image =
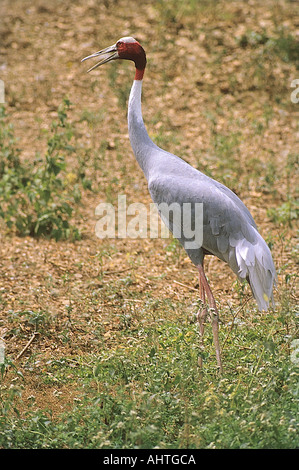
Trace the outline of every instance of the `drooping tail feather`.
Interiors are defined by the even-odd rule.
[[[274,307],[273,287],[276,285],[276,273],[271,253],[267,244],[256,230],[255,242],[252,243],[245,239],[239,242],[235,247],[235,254],[239,270],[238,275],[240,279],[247,279],[250,285],[254,297],[258,305],[259,310],[268,310],[270,301]]]
[[[249,273],[248,277],[250,286],[253,294],[257,302],[260,311],[264,310],[267,311],[269,307],[270,300],[274,308],[273,286],[275,285],[275,278],[272,271],[262,266],[258,260],[256,260],[255,266],[248,268]]]

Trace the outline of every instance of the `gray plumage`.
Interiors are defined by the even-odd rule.
[[[154,202],[158,205],[164,202],[169,205],[175,202],[182,204],[187,202],[194,203],[203,203],[203,240],[202,247],[197,250],[184,248],[192,261],[197,266],[203,262],[204,256],[208,253],[216,256],[227,263],[240,280],[247,279],[249,283],[260,310],[267,310],[269,306],[269,300],[273,301],[273,287],[276,275],[271,253],[268,246],[257,230],[256,225],[248,209],[235,193],[225,186],[202,173],[177,156],[165,151],[154,144],[148,135],[144,125],[141,109],[141,99],[142,81],[135,80],[131,90],[128,108],[128,122],[130,141],[136,158],[147,179],[150,194]],[[184,247],[187,240],[183,237],[180,241]],[[170,220],[169,229],[173,230]]]

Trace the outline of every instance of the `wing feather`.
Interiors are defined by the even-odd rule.
[[[195,264],[199,264],[203,257],[203,250],[212,254],[225,261],[240,279],[247,279],[249,283],[260,310],[267,310],[271,299],[273,303],[273,284],[275,284],[276,273],[269,247],[258,232],[254,221],[249,211],[239,198],[227,188],[202,174],[189,176],[183,176],[178,180],[177,175],[160,172],[157,177],[149,179],[149,191],[153,200],[157,204],[164,202],[168,204],[175,202],[181,204],[185,202],[198,203],[203,203],[203,242],[201,250],[195,250],[185,249],[191,259]],[[185,241],[184,236],[180,240],[183,246]]]

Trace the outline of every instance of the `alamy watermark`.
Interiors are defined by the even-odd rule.
[[[299,101],[299,79],[293,79],[291,83],[291,87],[296,89],[291,93],[291,102],[297,104]]]
[[[148,206],[142,203],[135,203],[127,204],[126,195],[119,195],[117,207],[110,203],[105,202],[101,203],[96,207],[95,214],[100,219],[96,222],[95,231],[98,238],[130,238],[134,239],[139,238],[169,238],[171,230],[174,237],[180,240],[184,240],[184,245],[186,249],[197,249],[202,246],[203,238],[203,203],[174,203],[168,204],[163,202],[159,204],[150,203]],[[161,224],[161,218],[164,223]]]

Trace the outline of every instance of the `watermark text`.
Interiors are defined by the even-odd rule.
[[[112,203],[105,202],[101,203],[96,207],[95,214],[98,219],[95,228],[95,232],[98,238],[129,238],[133,239],[140,238],[170,238],[170,231],[176,239],[184,240],[184,245],[186,249],[197,249],[201,247],[203,239],[203,203],[184,203],[180,204],[175,202],[170,204],[163,202],[159,204],[152,203],[147,206],[142,203],[132,203],[128,205],[126,195],[118,195],[118,203],[116,208]]]

